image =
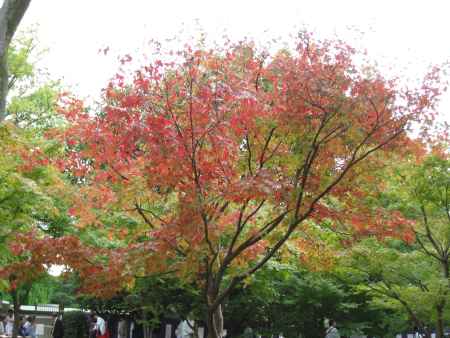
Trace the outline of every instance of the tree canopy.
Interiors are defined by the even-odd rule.
[[[354,60],[358,52],[339,41],[320,41],[306,33],[300,36],[295,51],[281,51],[273,56],[260,52],[250,44],[230,45],[221,50],[186,49],[175,54],[174,61],[166,61],[166,55],[132,74],[120,74],[106,87],[102,111],[90,111],[77,99],[65,98],[63,111],[70,124],[59,137],[69,149],[64,168],[80,182],[78,196],[71,211],[77,218],[79,227],[99,227],[109,229],[111,238],[119,239],[120,252],[133,272],[148,273],[170,271],[201,281],[206,301],[208,334],[212,337],[219,337],[223,326],[221,304],[236,286],[262,267],[289,241],[304,251],[306,257],[318,250],[313,234],[328,228],[349,231],[356,236],[376,235],[380,237],[395,236],[411,240],[413,235],[404,216],[384,208],[372,208],[367,202],[372,187],[381,182],[374,177],[394,153],[400,153],[411,142],[406,133],[413,123],[425,119],[433,108],[440,91],[436,70],[428,75],[419,89],[403,89],[393,80],[388,80],[373,68],[358,67]]]
[[[440,338],[448,316],[449,188],[448,144],[433,131],[436,105],[443,88],[438,67],[433,68],[416,88],[403,87],[397,79],[389,79],[372,64],[362,64],[360,52],[339,40],[322,40],[302,31],[293,48],[270,53],[245,42],[212,49],[185,47],[182,51],[158,54],[150,63],[132,72],[122,70],[108,83],[98,105],[90,107],[76,97],[60,93],[60,84],[45,77],[32,59],[38,44],[32,36],[19,36],[8,45],[9,95],[6,120],[0,125],[0,221],[1,277],[17,308],[32,293],[35,298],[53,299],[64,290],[81,293],[83,298],[69,297],[60,302],[75,302],[110,313],[131,313],[155,329],[164,316],[201,320],[206,326],[208,338],[220,338],[225,327],[236,336],[250,327],[264,334],[274,334],[322,336],[325,317],[340,320],[343,333],[360,332],[373,333],[406,328],[408,321],[423,329],[434,325]],[[62,265],[68,280],[61,285],[46,274],[52,264]],[[38,285],[52,285],[48,294],[38,293]],[[121,61],[124,67],[133,60],[127,55]],[[411,131],[420,128],[419,137],[413,140]]]

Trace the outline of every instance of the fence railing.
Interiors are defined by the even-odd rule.
[[[20,307],[21,311],[27,311],[27,312],[31,311],[42,312],[51,313],[60,312],[60,310],[62,310],[59,305],[55,304],[39,304],[35,305],[23,305]]]

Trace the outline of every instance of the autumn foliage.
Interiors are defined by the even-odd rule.
[[[439,90],[429,76],[418,90],[401,90],[395,80],[387,80],[374,69],[357,66],[354,61],[358,51],[339,41],[319,41],[304,33],[294,51],[281,51],[274,55],[259,52],[252,45],[242,44],[228,46],[221,50],[186,49],[171,56],[165,55],[132,74],[120,74],[110,82],[104,92],[104,106],[100,112],[89,111],[80,100],[65,97],[61,109],[71,124],[60,137],[68,149],[63,168],[80,183],[79,194],[71,211],[77,218],[79,227],[107,227],[112,237],[123,241],[123,255],[127,251],[129,268],[140,273],[171,270],[201,281],[207,295],[208,321],[211,337],[218,336],[221,326],[220,304],[233,287],[258,269],[279,250],[289,238],[304,248],[316,247],[307,241],[308,228],[330,221],[334,226],[342,225],[356,234],[401,235],[402,215],[390,215],[383,210],[370,211],[364,199],[371,186],[379,182],[375,174],[392,152],[397,152],[409,142],[406,132],[413,121],[420,121],[432,109]],[[230,277],[224,286],[225,276]]]
[[[25,233],[18,233],[10,239],[9,250],[13,256],[10,263],[0,269],[0,277],[9,281],[9,288],[12,290],[34,282],[43,276],[51,265],[60,265],[65,267],[68,272],[76,272],[83,282],[78,292],[83,293],[90,292],[102,285],[108,284],[108,288],[101,288],[95,293],[100,296],[107,297],[112,295],[123,288],[123,272],[124,266],[121,259],[115,259],[114,264],[109,264],[110,260],[115,257],[110,250],[95,248],[84,245],[77,236],[67,235],[59,238],[55,238],[35,231]],[[119,277],[120,283],[115,282]]]

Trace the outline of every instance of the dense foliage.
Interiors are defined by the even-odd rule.
[[[81,311],[73,311],[69,312],[66,312],[63,317],[64,333],[65,336],[73,338],[87,338],[89,330],[88,323],[88,318],[86,313]]]
[[[124,282],[116,278],[108,292],[132,282],[134,276],[173,271],[181,277],[197,281],[205,296],[208,332],[211,337],[220,337],[223,325],[222,306],[234,288],[266,264],[289,241],[303,253],[302,259],[314,261],[320,249],[327,251],[319,240],[321,232],[329,228],[348,231],[356,236],[398,237],[412,242],[414,235],[402,214],[367,203],[373,190],[382,183],[374,177],[395,153],[401,153],[411,142],[405,132],[413,123],[427,118],[440,92],[436,69],[428,75],[418,90],[399,88],[395,81],[387,80],[374,69],[362,68],[355,64],[356,51],[339,41],[319,41],[303,33],[294,52],[282,51],[274,55],[261,54],[251,45],[226,46],[223,50],[182,50],[172,62],[156,61],[134,73],[128,82],[126,74],[120,74],[106,87],[103,108],[100,112],[87,111],[80,100],[66,98],[64,112],[71,125],[59,136],[69,150],[63,167],[82,182],[72,211],[79,227],[106,228],[119,243],[112,265],[123,271]],[[328,262],[321,256],[318,263],[331,265],[332,254]],[[95,286],[91,292],[106,291]]]
[[[80,100],[64,95],[57,110],[58,83],[44,80],[30,57],[36,41],[23,37],[12,43],[8,52],[11,87],[7,121],[0,125],[0,237],[2,290],[9,292],[16,308],[23,302],[54,301],[67,305],[79,305],[113,315],[127,315],[155,330],[165,319],[178,320],[192,319],[207,327],[208,337],[217,338],[225,328],[233,337],[252,332],[268,335],[323,337],[325,319],[337,319],[341,333],[392,334],[416,325],[429,335],[433,326],[441,338],[445,321],[449,319],[449,163],[445,141],[430,143],[435,105],[441,91],[439,69],[432,69],[418,89],[401,88],[396,81],[387,79],[371,65],[360,65],[359,53],[340,41],[318,40],[303,32],[293,50],[283,50],[271,55],[248,44],[227,45],[221,49],[187,49],[166,55],[131,74],[120,73],[106,86],[101,107],[87,108]],[[86,329],[83,313],[68,313],[64,318],[69,337],[82,337]],[[62,278],[50,278],[46,272],[53,263],[66,267]],[[422,140],[412,140],[407,132],[419,122]]]

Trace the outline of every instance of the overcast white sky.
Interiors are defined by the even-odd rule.
[[[423,0],[379,0],[375,1],[363,0],[229,0],[223,1],[209,0],[121,0],[33,0],[22,24],[22,28],[34,23],[40,24],[39,37],[42,44],[51,50],[44,61],[52,76],[64,79],[66,84],[77,85],[77,91],[83,95],[96,96],[109,77],[113,75],[117,67],[114,54],[142,54],[148,46],[147,42],[153,38],[160,40],[179,35],[182,28],[187,36],[198,31],[197,21],[211,39],[220,39],[224,32],[236,39],[247,37],[263,42],[269,38],[281,36],[286,40],[300,28],[305,26],[321,35],[329,36],[335,33],[351,42],[358,36],[347,29],[353,26],[366,33],[363,38],[355,42],[368,50],[373,59],[382,65],[393,64],[396,69],[402,69],[412,78],[422,75],[428,64],[441,62],[450,59],[450,0]],[[113,53],[106,57],[99,54],[98,50],[108,45]],[[446,98],[444,107],[450,107],[450,99]]]

